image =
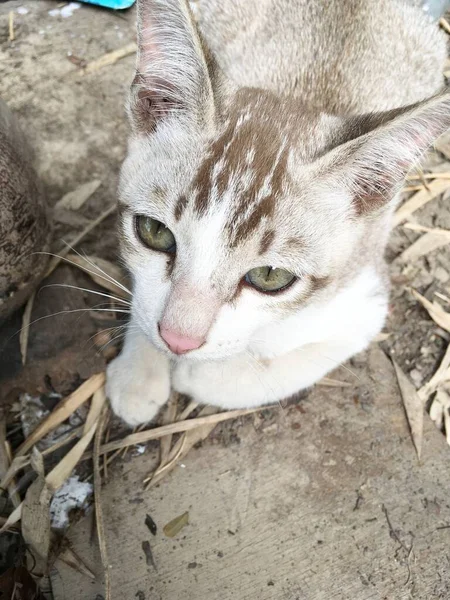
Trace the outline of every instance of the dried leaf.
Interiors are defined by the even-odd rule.
[[[386,341],[391,335],[391,333],[380,332],[373,340],[375,343],[378,343]]]
[[[197,402],[191,400],[184,410],[178,415],[176,421],[179,422],[183,421],[189,417],[194,410],[199,406]]]
[[[429,413],[430,417],[433,421],[438,429],[441,431],[445,423],[445,417],[446,413],[449,414],[450,408],[450,397],[448,393],[443,389],[439,389],[436,394],[430,406]],[[449,436],[450,431],[445,431]]]
[[[183,434],[171,450],[165,462],[160,464],[153,475],[143,481],[147,484],[146,489],[156,484],[175,468],[179,460],[185,457],[196,444],[206,439],[216,426],[216,422],[198,427]],[[211,414],[215,409],[212,407],[208,406],[203,408],[199,415],[201,417]]]
[[[71,474],[73,470],[80,460],[92,440],[94,436],[99,418],[106,401],[106,395],[103,387],[95,392],[92,399],[91,405],[84,428],[83,436],[77,443],[54,468],[47,476],[46,480],[49,487],[53,492],[57,490]]]
[[[328,377],[324,377],[319,381],[318,381],[316,385],[320,386],[331,387],[340,387],[338,388],[347,387],[352,387],[353,384],[350,383],[337,380]]]
[[[444,412],[444,420],[445,430],[446,440],[449,445],[450,445],[450,413],[448,407]]]
[[[22,326],[20,332],[19,339],[20,349],[22,360],[22,364],[25,365],[26,363],[28,344],[31,316],[36,292],[33,292],[26,304],[24,312],[22,318]]]
[[[54,209],[57,211],[61,209],[65,209],[74,211],[79,210],[101,185],[101,180],[94,180],[83,184],[76,189],[64,195],[55,205]]]
[[[87,218],[78,213],[68,210],[64,209],[60,209],[53,212],[53,220],[64,225],[66,225],[73,229],[80,228],[85,228],[90,223],[90,219]]]
[[[438,196],[450,187],[450,182],[446,180],[442,180],[436,179],[429,184],[429,190],[424,189],[416,193],[397,210],[393,217],[393,225],[396,226],[406,219],[417,210]]]
[[[19,506],[15,508],[1,528],[0,530],[0,534],[9,529],[13,527],[21,518],[23,506],[23,501]]]
[[[112,452],[120,448],[144,443],[150,440],[157,439],[169,434],[191,430],[204,425],[210,425],[219,423],[228,420],[249,415],[262,410],[266,410],[270,408],[279,408],[279,406],[271,405],[267,405],[250,409],[235,410],[178,422],[131,434],[120,440],[116,440],[102,445],[100,449],[101,454]],[[85,455],[86,458],[91,455]]]
[[[440,293],[441,292],[434,292],[434,295],[442,300],[447,303],[450,304],[450,299],[449,297],[445,295]]]
[[[67,546],[59,553],[57,558],[73,569],[91,579],[93,580],[97,579],[95,575],[86,565],[74,551],[68,546]]]
[[[15,40],[14,21],[14,11],[10,11],[9,14],[9,41],[11,42]]]
[[[41,473],[28,489],[22,507],[22,535],[26,544],[31,552],[35,565],[30,565],[34,573],[40,576],[44,575],[47,571],[48,562],[50,547],[50,538],[51,534],[50,521],[50,514],[49,510],[52,493],[49,488],[42,473]]]
[[[437,234],[442,235],[450,239],[450,230],[443,229],[439,228],[435,228],[427,227],[416,223],[408,222],[403,225],[403,228],[412,230],[420,232],[433,233]]]
[[[101,559],[104,571],[105,579],[105,600],[111,600],[111,585],[110,568],[107,549],[102,506],[101,501],[101,484],[100,461],[100,449],[105,425],[109,417],[109,408],[105,405],[102,413],[99,419],[99,425],[94,444],[94,486],[95,508],[95,513],[97,530]]]
[[[436,171],[436,172],[427,173],[415,174],[411,174],[406,177],[408,181],[412,180],[421,179],[450,179],[450,172],[440,172]],[[442,139],[447,134],[443,134],[445,135],[438,139]]]
[[[6,421],[0,411],[0,478],[4,479],[11,465],[11,459],[9,446],[6,437]],[[1,489],[7,489],[10,498],[15,508],[20,504],[21,500],[16,488],[13,478]]]
[[[12,482],[16,474],[26,466],[30,464],[30,455],[27,455],[14,458],[8,470],[0,482],[0,488],[8,487]],[[42,455],[46,456],[54,452],[80,436],[82,432],[83,427],[77,427],[65,435],[51,446],[42,451]]]
[[[21,445],[16,453],[16,457],[23,456],[39,441],[69,417],[101,387],[105,382],[105,373],[99,373],[92,376],[69,396],[61,401],[52,412],[33,432],[25,442]]]
[[[423,421],[424,405],[411,381],[407,377],[394,360],[393,362],[403,402],[413,441],[419,460],[421,455],[423,435]]]
[[[439,24],[443,30],[447,32],[446,33],[450,34],[450,25],[446,19],[442,17],[439,21]]]
[[[90,408],[84,429],[84,435],[77,443],[64,457],[45,478],[48,489],[53,493],[60,487],[69,476],[82,457],[86,449],[93,438],[96,430],[100,414],[106,401],[104,386],[94,393]],[[22,517],[23,503],[12,512],[7,521],[0,531],[6,530],[19,521]]]
[[[176,536],[185,526],[189,524],[189,512],[187,511],[181,515],[176,517],[168,523],[163,527],[163,531],[166,536],[172,538]]]
[[[434,144],[434,149],[440,153],[448,160],[450,160],[450,158],[449,133],[444,133],[446,134],[441,135],[438,140]],[[450,72],[448,70],[444,72],[445,77],[450,77]],[[448,177],[450,175],[447,173],[444,174]]]
[[[423,402],[426,402],[431,394],[437,389],[439,385],[450,378],[450,343],[447,348],[444,356],[439,367],[433,376],[418,392],[419,396]]]
[[[450,244],[450,232],[446,232],[447,236],[440,233],[428,232],[417,240],[410,246],[399,256],[399,260],[405,262],[409,261],[410,262],[416,260],[422,256],[442,247]]]
[[[82,256],[75,254],[69,254],[66,258],[72,264],[78,267],[89,275],[95,283],[117,295],[120,298],[127,298],[130,294],[126,291],[125,278],[124,273],[120,267],[105,259],[93,256]],[[94,272],[96,268],[98,272]]]
[[[30,463],[29,457],[22,456],[14,458],[10,466],[2,478],[0,482],[0,489],[6,489],[11,483],[14,479],[15,475],[26,466]]]
[[[450,333],[450,313],[448,313],[436,302],[432,303],[416,291],[412,289],[412,293],[415,298],[420,301],[431,317],[439,327]]]
[[[178,402],[178,394],[173,394],[170,398],[163,416],[162,420],[162,424],[164,425],[172,423],[176,417]],[[169,436],[165,436],[160,439],[160,468],[165,464],[169,454],[172,442],[172,434],[167,435]]]
[[[108,53],[102,56],[95,60],[88,63],[81,73],[85,74],[89,74],[98,70],[106,66],[110,66],[119,60],[125,57],[136,53],[137,49],[137,45],[134,43],[130,43],[123,47]]]

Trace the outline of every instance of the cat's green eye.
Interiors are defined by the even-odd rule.
[[[135,217],[136,231],[138,236],[144,245],[155,250],[171,253],[176,252],[176,242],[173,234],[163,223],[145,215],[138,215]]]
[[[288,287],[296,280],[296,276],[286,270],[278,268],[273,268],[269,266],[259,267],[250,270],[245,277],[245,281],[260,291],[265,292],[278,292]]]

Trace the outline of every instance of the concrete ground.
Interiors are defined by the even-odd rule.
[[[448,471],[450,450],[429,419],[425,428],[425,450],[421,464],[416,458],[391,362],[380,349],[374,345],[355,372],[359,379],[352,388],[317,388],[299,404],[270,411],[270,415],[249,417],[229,431],[218,430],[198,449],[191,452],[175,470],[155,488],[143,492],[142,482],[149,470],[152,452],[115,467],[102,493],[112,585],[112,600],[330,600],[425,600],[449,598],[450,490]],[[93,600],[103,594],[101,565],[95,544],[91,542],[92,523],[86,518],[75,526],[69,536],[77,553],[99,576],[95,583],[58,562],[51,578],[56,600]],[[190,522],[172,539],[162,531],[165,524],[188,510]],[[154,537],[144,523],[149,513],[159,529]],[[144,553],[144,543],[150,543],[151,559]]]
[[[336,377],[353,385],[344,389],[317,387],[298,404],[218,427],[201,447],[192,451],[180,466],[157,487],[144,494],[141,483],[156,456],[154,447],[113,467],[101,500],[107,517],[107,544],[110,556],[114,600],[232,600],[411,599],[450,598],[450,515],[448,470],[449,452],[442,435],[427,420],[422,463],[417,462],[390,362],[377,344],[365,356],[355,358],[350,366],[358,379],[341,369]],[[55,223],[56,249],[114,202],[118,169],[125,153],[127,129],[123,106],[127,89],[133,77],[134,56],[130,55],[109,66],[83,76],[81,66],[134,41],[134,11],[115,13],[86,5],[70,10],[53,0],[16,0],[0,4],[0,96],[11,106],[36,150],[38,171],[46,187],[49,206],[85,182],[101,179],[101,186],[76,216]],[[27,366],[22,369],[17,337],[11,337],[20,327],[20,314],[9,321],[0,332],[0,397],[5,403],[15,399],[20,391],[69,393],[91,374],[104,368],[105,357],[97,353],[90,338],[105,325],[90,312],[60,315],[37,322],[31,329]],[[390,336],[381,347],[392,355],[419,388],[434,373],[449,340],[407,291],[411,286],[432,299],[435,291],[449,294],[450,250],[441,248],[405,268],[394,260],[419,234],[399,228],[393,234],[388,256],[393,276],[392,308],[387,328]],[[55,600],[99,600],[103,593],[100,562],[91,534],[91,524],[85,518],[70,533],[75,549],[99,577],[96,583],[58,563],[52,575]],[[78,310],[95,304],[86,292],[46,287],[37,296],[32,318],[37,319],[64,310]],[[114,260],[118,257],[113,216],[83,243],[83,251]],[[417,213],[422,225],[450,229],[450,212],[445,195]],[[93,287],[92,282],[79,272],[63,265],[48,282]],[[161,531],[167,521],[189,510],[189,524],[172,540]],[[450,170],[442,154],[434,153],[429,162],[438,171]],[[153,537],[143,523],[149,513],[158,525],[157,535]],[[141,543],[149,541],[156,567],[147,561]],[[9,40],[9,11],[14,11],[14,41]]]

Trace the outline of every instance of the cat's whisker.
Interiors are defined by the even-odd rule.
[[[95,262],[91,260],[85,255],[79,252],[69,244],[65,242],[66,246],[73,252],[81,258],[83,259],[90,265],[104,275],[105,278],[116,285],[131,296],[131,291],[125,286],[120,282],[113,277],[108,273],[107,273],[99,266]]]
[[[67,310],[60,311],[53,313],[49,315],[45,315],[34,320],[27,325],[18,330],[12,337],[19,334],[24,330],[29,329],[33,325],[38,322],[45,319],[57,316],[64,314],[69,314],[81,312],[108,312],[117,313],[130,314],[130,311],[128,310],[109,308],[97,308],[93,307],[91,308],[87,308]]]
[[[116,285],[125,292],[131,296],[131,292],[124,286],[109,276],[102,276],[99,272],[93,271],[84,266],[82,266],[78,263],[76,263],[65,257],[64,256],[49,252],[38,252],[34,254],[41,254],[57,258],[82,270],[95,276],[105,280]],[[83,256],[76,252],[83,260],[86,260]]]
[[[122,324],[124,325],[118,325],[113,327],[105,328],[95,332],[95,333],[88,338],[87,342],[88,342],[92,341],[95,337],[101,335],[101,334],[105,334],[109,332],[114,332],[113,334],[119,330],[122,329],[127,329],[127,324]]]
[[[119,340],[124,338],[126,334],[126,331],[122,332],[112,338],[107,342],[100,347],[99,350],[101,353],[110,345]]]
[[[334,359],[328,356],[321,354],[320,355],[321,357],[332,362],[337,366],[335,367],[341,367],[349,373],[359,381],[361,381],[361,379],[358,374],[357,374],[345,364]]]
[[[131,307],[131,302],[125,299],[120,298],[109,294],[107,294],[86,288],[81,287],[68,284],[47,284],[40,289],[52,287],[61,287],[66,288],[73,289],[109,298],[118,302],[126,305]]]

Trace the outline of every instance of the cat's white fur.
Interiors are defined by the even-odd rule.
[[[348,358],[365,348],[384,325],[388,295],[383,253],[388,237],[390,220],[402,178],[433,140],[450,125],[450,97],[443,95],[402,110],[406,104],[420,101],[438,90],[446,46],[438,30],[417,9],[393,0],[384,0],[373,10],[360,0],[340,2],[281,0],[254,5],[257,0],[209,0],[200,2],[201,43],[184,0],[142,0],[139,4],[139,39],[138,76],[131,91],[130,114],[134,131],[122,171],[120,188],[123,255],[133,278],[132,316],[123,351],[108,367],[107,391],[114,411],[132,426],[152,419],[168,398],[171,387],[200,401],[227,408],[246,407],[279,401],[311,385]],[[250,269],[266,265],[281,267],[297,275],[299,281],[278,295],[266,295],[239,283]],[[160,220],[175,234],[177,249],[175,258],[146,248],[137,237],[133,219],[140,214]],[[386,70],[384,91],[374,88],[369,98],[360,81],[351,52],[362,48],[361,63]],[[183,335],[207,340],[201,347],[179,357],[171,353],[158,331],[161,324]],[[307,39],[331,58],[316,70],[308,87],[293,89],[293,81],[309,80],[312,58]],[[331,12],[320,23],[310,5],[341,10],[344,3],[352,14],[343,15],[339,30],[327,25]],[[344,38],[347,46],[338,66],[342,80],[325,71],[340,43]],[[373,43],[372,25],[381,23],[396,40],[385,39],[386,61],[379,42]],[[399,108],[398,112],[359,118],[353,115],[374,109]],[[394,27],[403,20],[409,32],[405,42]],[[283,54],[298,57],[297,75]],[[270,45],[284,33],[287,48]],[[402,93],[401,86],[408,74],[415,82]],[[411,38],[422,46],[409,53]],[[408,53],[415,66],[404,65],[404,54]],[[268,54],[254,57],[255,45]],[[395,54],[399,65],[387,64]],[[292,39],[297,18],[297,38]]]

